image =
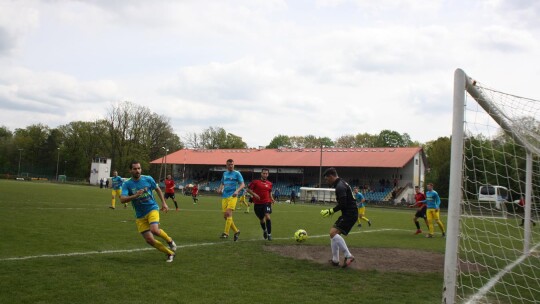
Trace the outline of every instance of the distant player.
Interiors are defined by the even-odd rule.
[[[132,202],[133,209],[135,210],[137,228],[147,243],[167,255],[166,262],[172,262],[175,256],[175,252],[177,247],[173,239],[166,234],[164,230],[160,229],[159,224],[159,207],[153,196],[153,190],[157,193],[162,203],[161,210],[166,212],[169,210],[162,192],[152,177],[150,176],[141,175],[142,171],[139,161],[132,161],[130,165],[131,178],[123,183],[122,189],[121,200],[124,203]],[[168,242],[168,247],[153,237],[158,236]]]
[[[114,169],[113,174],[113,175],[111,179],[112,183],[112,199],[110,208],[114,210],[115,208],[116,200],[117,196],[120,199],[121,194],[121,190],[123,182],[122,177],[118,176],[118,172]],[[127,208],[127,203],[124,203],[124,208]]]
[[[240,234],[240,230],[236,226],[233,221],[232,214],[236,207],[238,194],[245,186],[243,177],[239,171],[234,170],[234,161],[229,158],[226,162],[227,171],[224,172],[221,181],[221,183],[218,189],[218,193],[222,193],[222,209],[225,221],[225,228],[220,238],[224,239],[228,238],[230,229],[234,230],[234,241],[238,240]]]
[[[440,202],[441,204],[440,198],[437,192],[433,189],[433,185],[434,184],[431,183],[427,184],[427,190],[428,190],[425,194],[426,198],[425,202],[427,205],[427,219],[429,230],[429,234],[425,237],[432,238],[434,234],[434,228],[433,221],[436,221],[442,233],[443,238],[445,235],[445,228],[440,218]]]
[[[426,199],[425,195],[421,192],[419,186],[415,186],[415,204],[408,207],[412,208],[414,207],[418,208],[413,219],[413,223],[414,222],[417,229],[415,233],[415,235],[423,233],[422,232],[418,219],[420,218],[424,219],[427,228],[429,226],[426,215],[427,206],[424,202]]]
[[[347,267],[356,260],[350,252],[341,234],[347,235],[358,219],[358,211],[355,199],[351,188],[347,182],[339,178],[335,168],[328,168],[323,175],[326,182],[328,184],[333,188],[335,188],[335,194],[338,205],[333,208],[321,210],[320,214],[324,217],[328,217],[337,211],[341,211],[342,215],[336,221],[330,231],[332,258],[329,262],[334,266],[339,266],[339,254],[341,250],[345,257],[342,265],[342,269]]]
[[[272,212],[272,204],[274,203],[274,199],[272,195],[272,182],[268,181],[269,169],[263,168],[261,172],[261,178],[257,180],[252,181],[249,185],[247,191],[252,197],[254,205],[254,210],[255,214],[259,219],[261,227],[263,231],[263,238],[272,241],[272,225],[270,215]]]
[[[179,210],[177,202],[175,199],[175,188],[176,184],[175,184],[174,180],[171,175],[167,175],[167,176],[164,182],[165,184],[165,193],[164,197],[166,201],[169,198],[171,198],[175,204],[176,210],[177,211]]]
[[[197,204],[198,202],[198,196],[199,190],[198,185],[199,184],[195,183],[191,190],[192,200],[193,198],[193,204]]]
[[[246,189],[247,191],[246,187],[239,192],[239,195],[238,202],[246,207],[246,211],[245,209],[244,213],[249,213],[249,202],[246,196],[247,196],[248,191],[247,193]]]
[[[365,199],[362,193],[360,192],[358,187],[354,187],[354,196],[358,210],[358,218],[357,223],[358,221],[358,227],[362,227],[361,220],[363,220],[367,222],[370,227],[371,225],[371,221],[366,217],[365,216],[366,205],[365,204]]]

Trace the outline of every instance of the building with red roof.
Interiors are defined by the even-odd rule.
[[[418,147],[392,148],[309,148],[293,149],[288,148],[274,149],[182,149],[155,160],[150,163],[160,165],[172,165],[172,173],[175,178],[185,182],[201,181],[210,185],[221,178],[222,172],[226,170],[225,164],[228,159],[233,159],[235,163],[235,169],[242,173],[246,182],[259,177],[262,168],[267,168],[271,171],[269,179],[275,183],[293,185],[317,186],[321,180],[320,175],[326,168],[335,167],[339,175],[352,185],[365,186],[372,188],[378,188],[384,180],[384,186],[388,186],[388,181],[393,189],[395,184],[400,188],[408,188],[412,190],[415,185],[423,185],[426,166],[426,159],[422,148]]]

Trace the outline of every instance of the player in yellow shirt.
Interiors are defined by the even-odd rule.
[[[367,222],[370,227],[371,225],[371,221],[366,217],[365,216],[365,209],[366,211],[365,203],[365,199],[362,193],[360,192],[358,187],[354,187],[353,192],[354,192],[354,196],[358,210],[358,217],[357,224],[358,222],[358,227],[362,227],[361,223],[361,219]]]

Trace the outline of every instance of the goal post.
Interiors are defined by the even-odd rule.
[[[442,303],[533,303],[540,298],[540,233],[532,228],[539,216],[540,186],[540,101],[504,93],[486,87],[467,76],[463,70],[457,69],[454,74],[453,113],[448,216]],[[489,189],[495,200],[485,200],[480,189]],[[518,205],[519,201],[524,201],[524,206]]]

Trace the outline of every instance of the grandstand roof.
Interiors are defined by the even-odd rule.
[[[283,149],[182,149],[167,155],[165,161],[168,164],[205,165],[225,165],[226,159],[233,159],[238,166],[259,166],[282,167],[319,167],[321,159],[321,148],[309,149],[305,148],[301,149]],[[329,167],[368,167],[391,168],[400,168],[405,166],[417,153],[422,151],[421,147],[409,147],[405,148],[322,148],[322,166]],[[164,161],[162,157],[151,162],[153,164],[160,164]]]

